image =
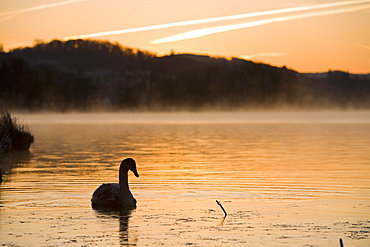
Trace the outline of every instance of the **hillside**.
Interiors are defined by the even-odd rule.
[[[189,54],[179,54],[160,57],[147,51],[136,50],[112,43],[92,40],[79,40],[63,41],[55,40],[48,43],[39,43],[31,47],[15,49],[7,53],[0,53],[0,106],[15,109],[64,111],[75,110],[89,111],[94,110],[197,110],[210,109],[225,110],[248,109],[274,109],[281,107],[296,109],[370,109],[370,75],[354,75],[338,71],[319,74],[302,74],[291,70],[234,58],[230,59]]]

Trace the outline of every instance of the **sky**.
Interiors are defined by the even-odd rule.
[[[199,0],[10,0],[0,0],[0,43],[5,51],[16,47],[31,46],[39,39],[46,42],[56,39],[64,40],[82,38],[106,40],[119,43],[124,46],[145,50],[161,55],[187,53],[224,57],[228,58],[235,57],[270,64],[274,66],[283,66],[302,72],[325,72],[329,70],[340,70],[352,73],[370,73],[370,0]]]

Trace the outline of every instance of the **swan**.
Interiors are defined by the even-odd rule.
[[[137,178],[139,175],[136,166],[135,160],[131,158],[126,158],[121,162],[119,172],[119,183],[113,183],[103,184],[96,189],[93,194],[91,200],[93,208],[122,208],[131,209],[136,208],[136,200],[133,196],[129,189],[128,180],[128,171],[131,170]]]

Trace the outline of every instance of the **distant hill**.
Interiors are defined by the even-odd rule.
[[[291,70],[234,58],[230,59],[190,54],[174,54],[161,57],[147,51],[137,50],[114,43],[92,40],[77,40],[63,41],[55,40],[48,43],[38,43],[32,47],[18,48],[6,53],[0,53],[0,106],[15,109],[64,111],[75,110],[89,111],[94,110],[196,110],[213,109],[217,110],[258,109],[276,109],[281,107],[293,109],[370,109],[370,75],[356,75],[338,71],[314,74],[304,74]]]

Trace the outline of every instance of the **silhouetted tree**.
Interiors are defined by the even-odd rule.
[[[87,40],[78,40],[66,41],[54,40],[50,42],[37,41],[33,47],[18,48],[6,53],[0,51],[0,103],[16,108],[26,108],[32,110],[44,109],[66,111],[74,109],[89,110],[94,108],[119,110],[150,109],[156,110],[183,109],[198,110],[208,108],[222,109],[253,108],[275,108],[281,106],[289,107],[370,108],[370,75],[352,75],[348,73],[332,71],[326,74],[301,74],[283,67],[279,68],[263,64],[259,64],[235,58],[229,59],[187,54],[172,54],[168,56],[158,57],[150,52],[124,47],[118,44],[105,41]]]

